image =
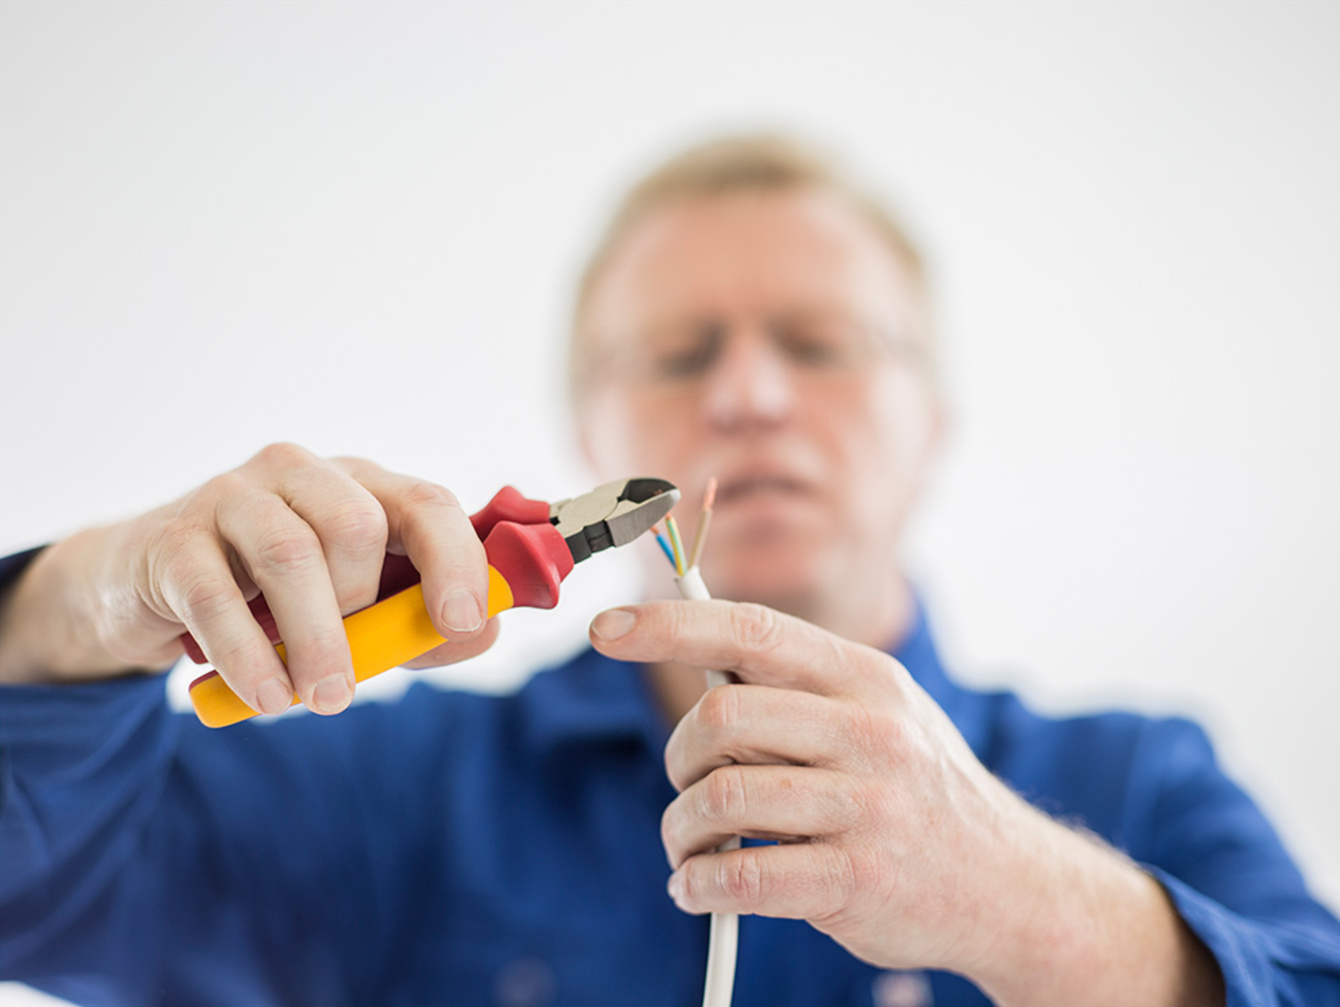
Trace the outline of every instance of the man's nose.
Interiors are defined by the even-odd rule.
[[[742,427],[778,425],[789,417],[795,401],[794,376],[766,326],[752,325],[737,327],[729,333],[720,356],[708,377],[703,405],[713,426],[730,430]]]

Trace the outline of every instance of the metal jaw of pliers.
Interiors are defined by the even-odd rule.
[[[564,537],[575,562],[579,562],[596,552],[624,545],[639,537],[667,515],[680,498],[679,492],[669,481],[653,478],[633,478],[607,483],[585,494],[553,504],[550,513],[550,520]]]
[[[470,518],[483,543],[490,562],[512,586],[516,605],[547,608],[557,603],[559,582],[579,563],[598,551],[630,543],[667,515],[679,499],[680,493],[669,481],[653,478],[632,478],[607,483],[585,494],[551,504],[525,498],[512,487],[505,487],[481,510]]]
[[[577,563],[600,551],[633,541],[669,513],[681,495],[671,483],[656,478],[633,478],[607,483],[588,493],[552,504],[524,497],[514,487],[505,487],[469,520],[484,546],[489,565],[488,617],[513,607],[551,608],[558,602],[559,585]],[[404,557],[386,556],[378,602],[343,619],[357,682],[404,663],[444,643],[427,612],[417,571]],[[255,715],[214,671],[191,682],[191,697],[200,719],[210,726],[225,726]],[[251,610],[283,658],[284,652],[274,620],[262,595],[251,603]],[[208,660],[189,633],[181,637],[188,655],[199,664]]]

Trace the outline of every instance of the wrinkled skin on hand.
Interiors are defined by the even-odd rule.
[[[415,662],[416,666],[451,663],[488,649],[497,628],[486,622],[487,564],[482,546],[455,497],[444,488],[354,458],[321,459],[293,445],[277,444],[170,504],[120,524],[88,530],[52,546],[40,555],[11,596],[6,615],[15,632],[3,634],[8,651],[0,656],[0,680],[87,679],[170,665],[183,653],[179,636],[189,630],[229,686],[254,709],[276,714],[289,706],[293,693],[318,713],[339,713],[352,699],[353,669],[341,618],[376,601],[382,566],[388,554],[407,557],[422,575],[426,605],[437,629],[453,640]],[[287,650],[287,668],[246,605],[263,592]]]
[[[592,627],[595,646],[616,658],[730,669],[742,683],[710,690],[675,728],[665,752],[667,771],[680,795],[665,812],[662,835],[672,868],[671,893],[680,907],[693,912],[729,911],[806,919],[864,959],[889,967],[932,966],[961,969],[989,945],[980,927],[993,900],[1004,896],[988,873],[963,871],[963,865],[999,861],[1012,840],[1021,804],[976,758],[951,722],[894,658],[760,606],[712,602],[648,604],[603,614]],[[777,840],[779,845],[715,853],[716,846],[732,835]],[[607,634],[635,611],[634,627],[615,639]]]
[[[666,770],[679,795],[664,812],[661,834],[671,866],[670,895],[688,913],[730,912],[805,919],[864,960],[886,968],[936,968],[968,976],[999,1004],[1222,1004],[1224,986],[1217,965],[1177,915],[1162,887],[1118,852],[1045,816],[1019,798],[981,764],[945,713],[892,657],[754,603],[657,602],[609,610],[592,622],[591,639],[600,652],[625,661],[733,671],[738,683],[712,689],[680,720],[666,747]],[[778,841],[775,845],[717,852],[718,844],[733,835]]]

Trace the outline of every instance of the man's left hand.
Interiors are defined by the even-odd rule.
[[[711,689],[679,723],[666,748],[666,766],[679,796],[664,813],[662,834],[672,869],[670,892],[679,906],[689,912],[732,912],[807,919],[863,959],[888,967],[943,967],[971,973],[974,959],[991,952],[993,918],[1011,897],[1011,870],[1030,810],[982,766],[947,716],[892,657],[761,606],[715,601],[651,603],[605,612],[592,625],[592,639],[600,651],[619,659],[729,670],[741,683]],[[713,852],[733,835],[779,841],[775,845]]]
[[[605,611],[591,624],[592,643],[610,658],[732,671],[740,683],[713,688],[680,720],[667,745],[666,766],[679,795],[663,814],[662,836],[672,868],[669,890],[679,907],[691,913],[725,912],[805,919],[862,959],[886,968],[942,968],[968,976],[999,1004],[1223,1004],[1223,986],[1217,963],[1177,914],[1161,886],[1122,854],[1041,814],[984,768],[946,714],[892,657],[759,605],[713,601],[650,603]],[[717,853],[718,844],[735,835],[778,842]]]

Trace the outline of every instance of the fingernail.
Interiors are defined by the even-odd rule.
[[[681,871],[675,871],[670,876],[667,883],[667,892],[678,905],[684,893],[684,883]]]
[[[616,608],[601,613],[593,620],[592,629],[595,634],[605,640],[615,640],[625,635],[632,630],[636,622],[636,616],[630,609]]]
[[[444,607],[444,621],[448,629],[461,634],[472,633],[480,628],[483,623],[483,615],[478,601],[473,593],[463,588],[456,588],[448,595]]]
[[[266,714],[275,715],[281,713],[292,705],[293,695],[292,688],[286,680],[278,676],[274,676],[261,683],[257,691],[257,698],[261,711]]]
[[[352,692],[347,678],[341,674],[335,674],[321,680],[317,685],[313,694],[313,706],[318,712],[330,714],[338,712],[348,705]]]

